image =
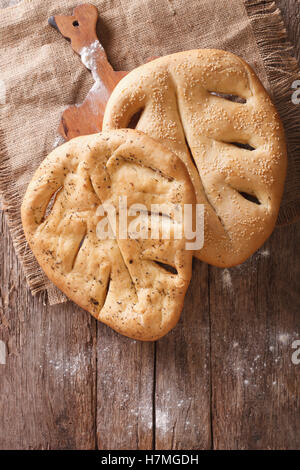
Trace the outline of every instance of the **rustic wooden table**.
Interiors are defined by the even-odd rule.
[[[193,278],[180,324],[174,331],[155,344],[136,342],[120,336],[71,303],[53,307],[46,306],[41,297],[31,297],[12,245],[4,215],[0,210],[1,229],[0,250],[0,338],[7,348],[6,365],[0,364],[0,449],[291,449],[300,448],[300,366],[292,362],[293,342],[300,339],[299,294],[299,224],[283,228],[277,228],[265,246],[242,266],[226,270],[210,267],[195,260]],[[300,59],[300,0],[277,0],[282,10],[291,41],[295,46],[296,54]],[[0,0],[1,7],[18,0]]]

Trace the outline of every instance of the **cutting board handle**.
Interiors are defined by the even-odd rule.
[[[115,71],[109,62],[106,53],[97,36],[96,28],[98,19],[98,10],[94,5],[88,4],[82,4],[75,8],[72,15],[59,15],[50,17],[48,21],[50,25],[61,33],[65,38],[69,40],[74,51],[81,56],[82,63],[92,72],[95,83],[82,104],[69,107],[63,113],[59,129],[61,135],[66,140],[82,135],[87,135],[96,133],[102,131],[102,125],[105,108],[110,95],[117,84],[128,72],[122,71]],[[152,56],[148,61],[157,58]]]
[[[66,109],[63,113],[60,126],[59,131],[65,140],[69,140],[74,137],[96,133],[101,131],[104,112],[106,104],[111,93],[119,81],[128,72],[122,71],[114,71],[111,65],[108,61],[107,56],[97,37],[96,27],[98,18],[98,12],[95,6],[88,4],[82,4],[75,8],[72,15],[67,16],[63,15],[52,16],[48,21],[50,25],[56,29],[66,38],[71,41],[71,45],[74,51],[81,56],[82,61],[87,68],[91,70],[95,83],[84,101],[81,105],[72,106]]]
[[[66,38],[70,40],[73,50],[79,54],[83,48],[88,46],[98,39],[96,31],[96,27],[98,18],[98,12],[95,6],[88,4],[82,4],[75,8],[72,15],[64,15],[52,16],[48,21],[50,25],[56,29]]]

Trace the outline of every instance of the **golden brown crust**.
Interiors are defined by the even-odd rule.
[[[106,109],[103,126],[104,130],[127,127],[133,115],[143,109],[137,128],[163,143],[180,157],[187,167],[195,188],[198,203],[205,203],[205,232],[204,247],[195,254],[199,259],[214,265],[224,267],[241,263],[261,246],[273,230],[277,217],[284,184],[286,169],[286,146],[283,128],[278,115],[267,93],[250,67],[240,58],[228,52],[217,50],[192,50],[159,58],[136,69],[123,78],[112,93]],[[240,98],[234,103],[224,95],[234,95]],[[241,149],[236,143],[251,146]],[[249,196],[255,196],[255,202],[249,200]]]
[[[22,222],[26,237],[39,263],[47,275],[67,296],[100,320],[124,335],[141,340],[155,340],[166,334],[178,321],[191,274],[192,252],[185,250],[185,240],[133,240],[99,240],[96,231],[98,222],[105,219],[96,211],[100,204],[109,203],[116,208],[119,196],[127,196],[128,208],[134,203],[144,203],[150,211],[150,204],[170,202],[181,205],[195,203],[194,191],[185,167],[178,157],[144,134],[130,129],[103,133],[74,139],[53,151],[41,164],[28,187],[22,206]],[[168,264],[176,268],[177,274],[168,272],[154,261]],[[55,200],[49,214],[49,203],[55,195]]]

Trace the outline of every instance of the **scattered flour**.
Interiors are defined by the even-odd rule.
[[[64,138],[60,135],[58,135],[55,139],[53,145],[53,149],[54,149],[66,142],[65,141]]]
[[[156,410],[156,426],[161,432],[166,433],[169,431],[169,417],[167,412],[160,410]]]
[[[5,341],[0,340],[0,365],[5,365],[6,363],[6,346],[4,342]]]
[[[76,376],[76,375],[82,368],[86,368],[86,364],[89,360],[83,352],[79,353],[79,354],[72,356],[68,359],[64,359],[50,360],[49,363],[52,367],[57,373],[59,375],[63,377],[69,376],[70,377]],[[40,368],[44,367],[41,364]]]
[[[80,52],[81,59],[83,63],[92,73],[95,82],[99,81],[99,76],[98,74],[96,56],[98,51],[103,51],[103,47],[102,46],[98,40],[97,40],[89,46],[85,47],[82,48]]]
[[[103,97],[103,100],[105,95],[108,101],[109,95],[108,91],[99,76],[97,64],[97,56],[100,51],[104,51],[103,47],[97,39],[89,46],[83,48],[80,52],[81,59],[83,64],[91,71],[93,78],[95,82],[94,86],[90,89],[89,95],[96,93],[96,94],[100,93],[100,89]],[[98,106],[95,102],[96,109],[95,107],[95,114],[98,110]]]
[[[139,417],[139,411],[133,408],[130,410],[130,412],[132,415],[137,417],[138,415]]]
[[[148,403],[144,403],[143,406],[140,406],[138,414],[140,417],[140,419],[144,426],[148,429],[152,429],[153,427],[153,409],[152,402],[150,403],[146,402]]]
[[[268,249],[262,249],[256,252],[242,264],[235,267],[234,269],[244,272],[249,271],[247,272],[252,272],[254,273],[257,269],[259,259],[263,258],[267,258],[271,256],[270,250]],[[252,262],[255,261],[254,263]]]
[[[278,337],[279,342],[285,345],[287,345],[289,341],[290,335],[286,333],[284,334],[280,334]]]
[[[230,272],[226,267],[224,270],[223,268],[222,275],[223,287],[229,290],[232,290],[232,280]]]
[[[153,411],[152,402],[147,402],[142,404],[137,402],[135,407],[130,409],[130,414],[133,416],[137,418],[136,422],[140,426],[144,427],[151,430],[153,427]],[[135,425],[131,425],[128,427],[132,427]]]
[[[260,256],[265,257],[269,257],[270,255],[270,251],[267,249],[263,249],[265,250],[261,250],[257,252],[257,255]]]

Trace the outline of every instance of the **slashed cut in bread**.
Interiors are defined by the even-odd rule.
[[[205,232],[204,247],[195,254],[199,259],[216,266],[225,267],[241,263],[262,245],[274,228],[282,195],[286,170],[286,149],[284,133],[279,117],[267,93],[251,68],[237,56],[221,50],[193,50],[162,57],[139,67],[123,78],[113,91],[106,109],[103,126],[104,130],[130,127],[133,120],[138,121],[135,127],[161,142],[180,157],[187,167],[195,188],[198,203],[205,203]]]
[[[96,209],[102,204],[110,204],[118,210],[119,197],[126,196],[128,208],[133,204],[144,204],[150,213],[152,204],[174,203],[180,206],[195,203],[195,194],[185,166],[177,156],[144,134],[131,130],[122,130],[76,138],[56,149],[43,161],[29,185],[22,206],[22,221],[26,237],[39,263],[49,278],[71,299],[98,319],[124,335],[141,340],[155,340],[166,334],[178,321],[191,274],[192,251],[185,251],[185,239],[118,239],[118,225],[116,229],[117,239],[100,240],[96,231],[98,223],[107,215]]]

